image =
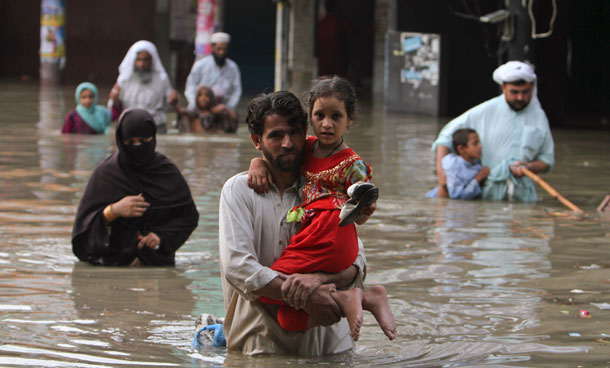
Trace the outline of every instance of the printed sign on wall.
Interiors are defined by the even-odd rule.
[[[65,64],[65,35],[64,31],[65,17],[65,0],[42,0],[41,6],[40,51],[41,62],[46,62],[59,63],[61,70]]]

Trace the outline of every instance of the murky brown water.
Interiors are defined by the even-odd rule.
[[[358,231],[366,246],[370,269],[369,284],[380,283],[387,287],[400,332],[396,341],[388,343],[371,316],[366,314],[360,340],[354,353],[314,360],[291,357],[244,358],[211,348],[196,350],[191,347],[195,317],[203,312],[223,315],[217,248],[217,206],[221,186],[232,174],[245,169],[250,158],[256,154],[243,125],[236,136],[161,136],[157,147],[181,168],[191,188],[201,215],[199,226],[178,254],[176,268],[100,268],[78,263],[71,251],[70,234],[75,209],[92,168],[113,150],[113,136],[63,136],[58,133],[65,113],[73,107],[73,87],[40,91],[36,84],[3,82],[0,91],[0,366],[64,367],[176,366],[185,367],[226,366],[375,366],[379,365],[424,367],[451,366],[522,367],[597,367],[610,365],[610,313],[602,303],[610,303],[609,219],[595,215],[595,208],[610,190],[608,131],[555,131],[557,166],[545,179],[590,215],[575,217],[541,191],[539,203],[527,204],[430,200],[423,195],[435,182],[430,144],[444,121],[414,116],[388,116],[365,109],[359,125],[350,131],[347,142],[373,165],[382,196],[375,216]],[[579,319],[579,310],[587,309],[593,318]]]

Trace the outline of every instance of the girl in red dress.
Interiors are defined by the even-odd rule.
[[[345,79],[334,76],[317,78],[309,94],[310,121],[316,136],[306,138],[302,171],[306,183],[302,190],[302,203],[288,214],[288,221],[300,221],[300,229],[291,239],[290,243],[270,268],[283,274],[324,272],[337,273],[351,266],[358,255],[358,239],[354,223],[339,227],[341,209],[350,198],[346,190],[353,184],[370,181],[372,174],[371,167],[345,143],[343,137],[355,119],[357,101],[354,89]],[[353,338],[357,341],[362,321],[362,309],[372,311],[388,338],[395,339],[396,328],[384,286],[378,285],[363,292],[358,288],[342,291],[332,291],[331,295],[346,315]],[[281,303],[277,316],[280,325],[287,330],[301,331],[316,325],[305,312],[268,298],[260,298],[264,303]],[[363,215],[356,223],[363,224],[374,211],[376,204],[361,208]],[[251,175],[266,176],[266,171],[258,164],[250,170]],[[255,169],[265,172],[256,174]]]

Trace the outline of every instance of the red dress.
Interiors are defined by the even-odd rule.
[[[349,198],[346,189],[352,184],[359,181],[370,181],[372,173],[370,166],[350,148],[341,151],[326,158],[317,158],[313,156],[313,147],[316,137],[307,137],[305,148],[303,175],[307,181],[302,190],[303,203],[299,206],[306,211],[301,219],[300,229],[291,239],[290,243],[270,268],[286,274],[322,272],[337,273],[352,265],[358,254],[358,243],[355,224],[339,227],[339,213],[341,208]],[[305,330],[307,325],[307,314],[283,305],[278,312],[278,321],[285,330]],[[276,302],[263,297],[265,303]]]

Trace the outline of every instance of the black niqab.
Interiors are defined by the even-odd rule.
[[[107,239],[99,241],[88,234],[92,228],[99,234],[104,232],[105,225],[102,212],[105,207],[126,197],[141,194],[150,205],[146,212],[171,211],[183,206],[192,207],[192,213],[197,214],[188,185],[177,167],[164,155],[155,151],[156,143],[156,127],[152,116],[143,109],[134,108],[126,110],[121,116],[116,131],[116,142],[118,150],[99,164],[93,172],[81,199],[77,212],[72,235],[73,251],[82,260],[87,260],[93,248],[102,248],[110,246]],[[198,215],[184,224],[176,223],[165,225],[162,231],[186,231],[190,227],[189,235],[196,224]],[[152,137],[151,141],[137,146],[125,144],[124,139],[135,137],[145,138]],[[144,235],[141,223],[138,230]],[[142,221],[138,218],[133,218],[135,222]]]

